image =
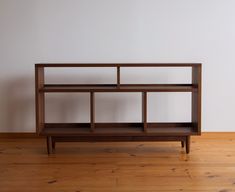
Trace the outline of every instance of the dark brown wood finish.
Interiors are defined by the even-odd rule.
[[[186,67],[201,66],[201,64],[199,63],[37,63],[36,66],[41,67]]]
[[[184,141],[181,141],[181,147],[184,148]]]
[[[91,85],[87,85],[81,84],[83,85],[76,84],[72,85],[72,84],[68,85],[66,84],[62,85],[62,84],[58,85],[46,84],[38,91],[43,92],[193,92],[194,89],[198,89],[191,84],[183,84],[185,85],[179,84],[137,84],[139,85],[131,84],[111,84]]]
[[[142,92],[142,119],[144,132],[147,132],[147,92]]]
[[[95,122],[94,124],[95,120],[95,94],[94,92],[90,92],[90,123],[91,131],[93,132],[95,128]]]
[[[110,63],[112,64],[85,63],[81,64],[71,63],[54,63],[52,64],[35,64],[35,80],[36,102],[36,122],[37,132],[39,135],[47,137],[47,150],[49,155],[55,148],[56,142],[75,141],[180,141],[183,148],[186,143],[186,153],[190,153],[190,135],[201,135],[201,64],[197,63],[189,63],[185,64],[173,63],[134,63],[118,64]],[[118,123],[95,123],[95,92],[140,92],[142,95],[142,122]],[[90,123],[45,123],[45,93],[49,93],[52,92],[90,92]],[[192,92],[192,122],[176,122],[166,123],[148,122],[147,117],[147,92]],[[46,84],[44,77],[44,69],[48,67],[115,67],[117,70],[117,80],[116,84]],[[120,72],[122,67],[192,67],[192,84],[121,84],[121,77]]]
[[[190,136],[187,136],[186,139],[186,153],[189,153],[190,151]]]
[[[193,66],[192,69],[192,81],[193,87],[195,87],[192,92],[192,113],[191,111],[193,125],[195,129],[196,129],[199,134],[201,134],[201,77],[202,79],[201,70],[201,65],[197,65],[199,66]]]
[[[45,120],[45,96],[44,92],[39,91],[44,87],[44,67],[43,67],[36,65],[35,68],[35,97],[36,104],[35,102],[36,116],[36,130],[39,135],[44,126]]]
[[[117,66],[117,87],[120,88],[120,66]]]
[[[48,155],[51,153],[52,149],[52,137],[51,136],[47,136],[47,151]]]
[[[95,128],[91,135],[90,128],[90,123],[45,123],[45,127],[41,133],[41,135],[45,136],[49,135],[54,136],[96,136],[100,135],[107,136],[113,135],[124,136],[153,136],[180,136],[197,135],[192,126],[192,123],[146,123],[146,131],[143,131],[143,123],[138,123],[132,122],[134,123],[95,123]]]

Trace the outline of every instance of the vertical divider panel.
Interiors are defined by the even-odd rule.
[[[41,90],[44,86],[44,67],[40,67],[36,65],[35,68],[35,98],[36,104],[35,102],[36,116],[36,128],[37,134],[41,134],[40,133],[44,127],[45,121],[45,94],[44,92],[40,92],[40,88]]]
[[[120,88],[120,66],[117,66],[117,87]]]
[[[142,116],[143,130],[145,132],[147,132],[147,92],[142,92]]]
[[[92,92],[90,92],[90,126],[92,133],[95,129],[95,94],[92,90]]]
[[[193,127],[197,129],[196,131],[200,134],[201,134],[201,75],[201,64],[197,64],[199,65],[192,66],[192,83],[193,87],[192,96],[192,119]]]

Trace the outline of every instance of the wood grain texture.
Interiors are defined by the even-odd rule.
[[[45,121],[45,93],[43,92],[38,91],[44,87],[45,79],[44,68],[39,66],[36,66],[35,64],[35,105],[36,123],[36,129],[38,134],[42,131]]]
[[[59,191],[68,192],[109,192],[111,191],[118,192],[122,191],[127,192],[137,191],[138,192],[175,192],[179,191],[194,192],[235,192],[235,133],[202,133],[202,137],[191,137],[192,146],[190,155],[186,155],[179,142],[123,142],[119,143],[115,142],[89,143],[58,143],[58,147],[56,153],[49,156],[45,153],[45,139],[0,139],[0,192],[37,192],[41,191],[55,192]]]

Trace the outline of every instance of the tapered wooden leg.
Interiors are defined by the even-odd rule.
[[[186,139],[186,153],[188,154],[190,151],[190,136],[187,136]]]
[[[55,146],[56,144],[54,139],[52,137],[52,146],[53,152],[55,150]]]
[[[51,136],[47,136],[47,150],[48,156],[51,152]]]
[[[184,148],[184,141],[181,141],[181,147]]]

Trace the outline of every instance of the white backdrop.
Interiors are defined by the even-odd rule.
[[[234,0],[106,0],[0,0],[0,132],[30,132],[35,131],[34,98],[34,63],[41,62],[187,62],[203,62],[203,102],[202,125],[203,131],[235,131],[233,123],[235,104],[235,75],[235,21]],[[140,94],[97,94],[97,104],[96,109],[97,121],[140,121]],[[47,97],[47,121],[59,121],[64,122],[71,121],[84,122],[89,120],[89,114],[88,97],[84,94],[69,94],[67,98],[64,94],[55,94]],[[149,94],[149,121],[190,121],[190,98],[188,94]],[[131,76],[123,76],[124,81],[134,81],[138,79],[145,81],[165,81],[176,80],[180,81],[188,80],[187,71],[181,71],[177,74],[173,71],[157,72],[145,69],[146,76],[141,76],[138,71],[125,73]],[[56,74],[51,71],[46,72],[51,76],[48,81],[77,79],[82,81],[89,82],[93,80],[97,82],[106,81],[112,82],[112,70],[99,71],[95,69],[92,71],[78,72],[80,77],[64,75],[60,70]],[[185,103],[184,107],[180,107],[182,103]]]

